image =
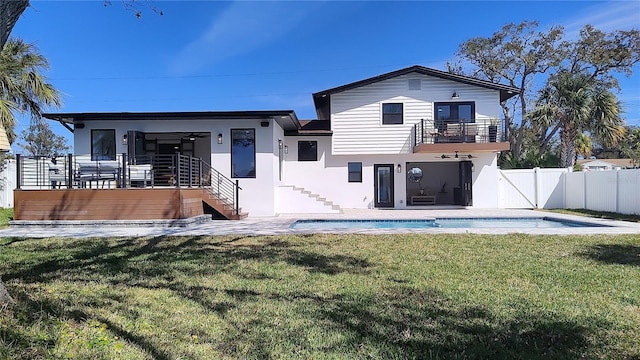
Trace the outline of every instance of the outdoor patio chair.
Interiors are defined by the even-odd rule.
[[[478,129],[477,124],[473,123],[466,123],[464,129],[465,141],[468,142],[475,142],[476,136],[477,134],[478,136]]]
[[[151,164],[138,164],[134,165],[130,165],[127,167],[129,183],[130,185],[134,184],[140,184],[145,188],[149,182],[153,187],[153,170]]]
[[[459,123],[450,123],[446,125],[446,127],[445,136],[449,137],[453,137],[460,136],[461,134],[461,128]]]
[[[48,163],[48,170],[49,180],[51,184],[51,188],[53,189],[57,187],[60,188],[64,184],[66,184],[67,178],[65,172],[65,166],[52,163]]]
[[[76,179],[81,187],[85,187],[88,182],[90,188],[92,182],[96,180],[96,186],[102,180],[102,188],[104,188],[105,182],[109,181],[109,188],[110,186],[110,182],[119,178],[120,170],[120,165],[118,161],[110,160],[99,160],[101,161],[83,162],[78,162],[78,169]]]

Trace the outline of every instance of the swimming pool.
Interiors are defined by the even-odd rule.
[[[378,219],[370,220],[336,220],[326,219],[298,220],[291,224],[291,229],[302,230],[322,230],[377,229],[415,229],[438,228],[554,228],[597,227],[606,227],[606,225],[547,217],[542,217],[538,218],[442,218],[420,219],[396,219],[382,220]]]

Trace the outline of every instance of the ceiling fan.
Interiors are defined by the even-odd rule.
[[[185,135],[182,137],[193,141],[194,140],[197,138],[202,138],[207,136],[206,134],[202,133],[196,133],[192,132],[190,133]]]
[[[476,156],[474,156],[471,154],[463,155],[465,154],[459,154],[456,150],[454,154],[443,154],[439,156],[436,156],[436,158],[447,159],[452,158],[457,159],[461,159],[468,158],[466,159],[476,158]]]

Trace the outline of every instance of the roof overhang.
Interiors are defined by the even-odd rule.
[[[364,86],[410,73],[418,73],[424,75],[432,76],[448,80],[499,91],[501,102],[505,101],[521,92],[520,88],[495,83],[466,76],[451,73],[416,65],[410,67],[398,70],[333,88],[318,92],[313,94],[314,103],[317,108],[321,107],[328,99],[333,94]]]
[[[105,112],[83,113],[46,113],[42,115],[45,118],[57,121],[73,132],[73,128],[80,128],[84,127],[85,122],[96,121],[109,121],[166,120],[187,121],[218,120],[250,119],[265,120],[272,120],[279,124],[286,131],[297,131],[301,126],[297,117],[293,110],[263,110],[259,111],[214,111],[192,112]]]
[[[333,134],[330,127],[330,122],[326,120],[300,120],[299,122],[301,126],[299,129],[295,130],[285,131],[285,136],[332,136]]]

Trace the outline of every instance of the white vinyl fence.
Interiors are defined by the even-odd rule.
[[[564,204],[564,182],[561,180],[564,174],[568,174],[568,169],[549,168],[551,169],[533,168],[533,169],[500,170],[498,179],[499,185],[499,207],[504,208],[563,208]]]
[[[499,207],[504,208],[542,208],[551,209],[555,208],[578,209],[613,212],[624,214],[640,214],[640,169],[635,169],[600,171],[571,172],[567,169],[536,169],[499,170]]]
[[[600,211],[614,212],[624,214],[640,214],[640,169],[628,169],[626,170],[596,171],[588,172],[578,172],[566,174],[565,181],[565,208],[586,209]]]
[[[11,159],[3,163],[2,170],[0,176],[0,207],[5,208],[12,208],[14,203],[13,191],[16,187],[16,164],[15,160]]]

